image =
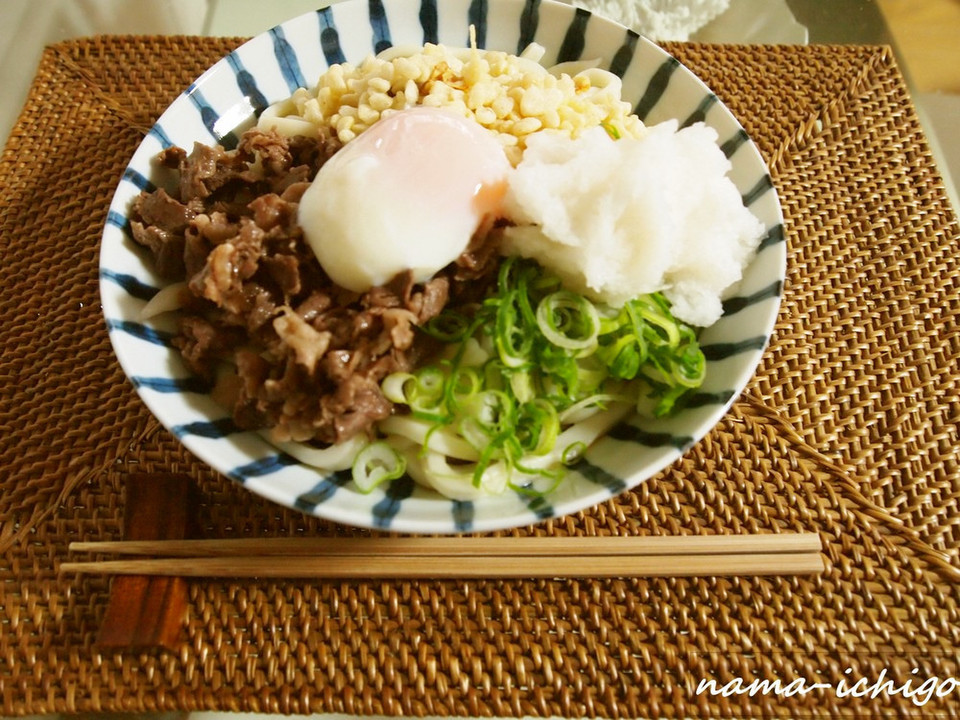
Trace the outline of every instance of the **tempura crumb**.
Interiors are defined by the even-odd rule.
[[[555,74],[533,59],[499,51],[455,48],[429,43],[421,49],[394,49],[378,56],[369,56],[358,65],[347,63],[333,65],[321,75],[314,89],[299,89],[288,102],[276,105],[261,116],[260,127],[300,134],[310,125],[322,138],[335,136],[343,143],[349,142],[387,114],[419,105],[443,107],[469,117],[497,135],[512,165],[520,163],[528,135],[546,130],[568,137],[577,137],[586,129],[602,125],[622,137],[641,137],[645,127],[620,96],[620,79],[609,72],[589,67],[570,74],[561,71]]]

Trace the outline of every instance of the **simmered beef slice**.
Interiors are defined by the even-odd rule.
[[[178,197],[163,190],[143,194],[134,204],[134,237],[151,250],[167,276],[185,279],[191,294],[182,309],[177,344],[191,370],[211,379],[224,361],[236,368],[236,377],[220,384],[219,398],[231,403],[235,420],[242,428],[272,427],[278,439],[334,443],[371,430],[374,423],[392,413],[392,405],[382,394],[379,383],[391,372],[410,370],[435,349],[435,342],[415,329],[440,313],[451,297],[477,294],[496,276],[490,250],[476,240],[460,260],[425,283],[414,283],[410,273],[402,273],[386,285],[359,295],[333,284],[320,267],[297,222],[298,202],[309,182],[337,146],[306,138],[283,138],[275,133],[245,132],[236,150],[196,145],[189,154],[177,148],[164,151],[160,162],[179,171]]]
[[[179,280],[183,278],[186,270],[184,261],[186,242],[184,235],[172,232],[156,225],[145,225],[141,222],[135,220],[130,222],[134,240],[141,245],[149,249],[154,259],[154,266],[156,271],[161,277],[171,280]]]

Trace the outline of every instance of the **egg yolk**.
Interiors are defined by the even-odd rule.
[[[444,109],[419,107],[392,113],[364,131],[327,161],[301,199],[298,218],[306,239],[332,282],[359,293],[388,282],[396,275],[410,269],[416,282],[424,282],[463,253],[473,235],[484,223],[499,215],[511,167],[498,140],[478,123]]]

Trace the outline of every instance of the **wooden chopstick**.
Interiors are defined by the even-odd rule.
[[[823,572],[820,539],[816,533],[778,533],[774,534],[648,537],[578,537],[298,538],[200,540],[76,542],[70,544],[70,551],[158,557],[61,563],[61,572],[195,577],[406,578],[658,577],[669,576],[802,574]]]
[[[819,553],[774,553],[770,554],[655,556],[650,555],[556,556],[464,556],[388,556],[341,556],[312,557],[296,556],[172,558],[79,562],[61,564],[62,572],[93,572],[114,575],[170,575],[184,577],[233,577],[347,579],[368,578],[523,578],[546,577],[639,577],[795,574],[817,573],[824,569]]]
[[[537,537],[382,537],[194,539],[155,541],[77,541],[69,545],[69,551],[128,555],[178,557],[297,556],[363,555],[384,556],[423,555],[427,556],[516,555],[540,556],[573,555],[667,555],[819,552],[822,547],[817,533],[772,533],[748,535]]]

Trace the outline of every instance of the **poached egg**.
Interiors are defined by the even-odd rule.
[[[396,275],[410,269],[415,282],[424,282],[464,252],[476,230],[499,215],[511,166],[498,140],[475,121],[441,108],[415,107],[386,116],[347,144],[325,163],[301,199],[297,216],[306,239],[331,281],[358,293],[388,282]]]

